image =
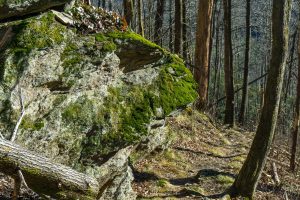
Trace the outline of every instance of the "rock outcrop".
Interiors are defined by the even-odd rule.
[[[163,130],[163,134],[167,134],[164,128],[163,120],[169,113],[194,101],[197,96],[195,89],[196,85],[190,72],[184,65],[182,60],[133,32],[123,31],[119,28],[85,33],[82,26],[69,27],[58,21],[55,12],[48,11],[40,15],[22,20],[0,24],[0,131],[4,137],[10,137],[22,110],[21,98],[24,104],[25,114],[18,132],[17,142],[28,149],[39,153],[57,162],[71,167],[79,171],[96,176],[98,167],[106,161],[120,149],[130,145],[134,145],[149,138],[158,141],[167,137],[157,130]],[[128,183],[133,179],[129,168],[124,174],[115,180],[111,187],[106,190],[107,200],[113,195],[119,199],[129,199],[134,196],[130,191]],[[81,7],[76,9],[84,13],[90,8]],[[75,12],[71,13],[78,24],[78,17]],[[0,5],[0,19],[4,7]],[[39,4],[42,0],[34,2]],[[157,142],[151,141],[157,146]]]
[[[55,7],[64,5],[71,2],[73,0],[0,0],[0,20],[7,19],[13,17],[17,17],[24,16],[24,15],[36,13],[47,10],[47,9]]]

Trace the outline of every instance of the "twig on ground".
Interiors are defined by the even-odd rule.
[[[26,189],[30,189],[29,188],[26,182],[21,170],[17,170],[18,175],[21,181],[21,185],[23,185]]]
[[[285,200],[289,200],[287,192],[285,190],[284,195]]]
[[[267,160],[268,160],[284,167],[290,168],[289,167],[289,165],[285,163],[279,161],[275,159],[268,157],[267,156]]]
[[[14,131],[10,140],[12,142],[14,142],[17,136],[17,133],[20,125],[21,125],[23,117],[24,117],[25,113],[24,101],[23,99],[22,92],[22,88],[20,88],[19,93],[20,100],[21,110],[21,116],[20,116],[16,125],[14,129]]]
[[[276,186],[279,186],[281,182],[279,178],[278,171],[277,173],[277,168],[275,162],[272,162],[272,168],[273,174],[273,178],[275,182]]]

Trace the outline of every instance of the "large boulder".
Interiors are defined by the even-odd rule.
[[[167,133],[164,128],[163,119],[173,111],[194,101],[197,96],[195,89],[196,85],[190,72],[179,57],[168,52],[155,44],[132,32],[127,31],[123,32],[116,28],[107,32],[86,34],[81,28],[85,27],[70,28],[57,21],[56,12],[49,11],[40,15],[22,20],[0,24],[0,131],[6,138],[10,138],[15,126],[21,115],[23,104],[25,113],[18,131],[17,142],[29,149],[40,153],[58,162],[91,174],[97,174],[97,167],[105,162],[120,149],[152,138],[154,146],[158,146]],[[121,191],[128,191],[128,184],[132,179],[131,172],[129,169],[113,183],[122,186],[108,188],[106,195],[116,192],[120,193],[118,199],[124,199],[126,195]],[[81,13],[85,8],[79,8]]]
[[[29,14],[36,13],[47,10],[47,9],[55,7],[64,5],[67,3],[71,2],[73,0],[0,0],[0,20],[7,19],[7,18],[23,16]]]

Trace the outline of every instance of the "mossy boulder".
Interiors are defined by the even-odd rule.
[[[131,32],[121,32],[117,30],[101,33],[83,34],[75,28],[69,28],[57,22],[53,13],[50,11],[41,15],[17,21],[0,24],[0,35],[4,36],[0,42],[0,131],[6,138],[10,137],[22,110],[20,101],[22,98],[26,114],[19,128],[17,142],[32,150],[39,152],[59,162],[84,171],[85,166],[99,165],[105,161],[116,151],[128,145],[136,144],[149,135],[152,121],[164,118],[173,111],[194,101],[197,96],[195,89],[196,85],[190,72],[185,66],[181,59],[138,35]]]
[[[67,3],[71,2],[71,0],[0,0],[0,20],[1,20],[13,17],[18,17],[23,16],[29,14],[36,13],[47,10],[47,9],[55,7],[64,5]]]

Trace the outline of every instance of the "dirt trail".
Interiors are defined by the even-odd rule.
[[[138,162],[134,166],[135,179],[134,188],[138,193],[139,199],[218,199],[225,190],[233,183],[234,179],[239,171],[246,156],[254,134],[249,132],[233,130],[234,129],[216,128],[205,115],[191,110],[187,110],[181,115],[168,120],[173,141],[169,148],[165,151],[148,157]],[[280,147],[272,151],[272,159],[278,161],[277,167],[282,183],[281,188],[276,188],[272,177],[271,162],[268,161],[267,166],[262,176],[255,199],[270,199],[275,200],[284,199],[285,191],[291,200],[295,200],[300,199],[300,173],[296,174],[292,174],[288,172],[288,167],[279,163],[289,163],[287,155],[286,144],[276,143],[276,147]],[[279,141],[284,141],[281,137]]]

